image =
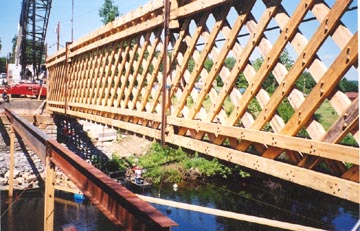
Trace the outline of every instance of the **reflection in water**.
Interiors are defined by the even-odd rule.
[[[19,198],[13,198],[16,200],[10,208],[11,200],[6,196],[6,192],[2,192],[1,199],[1,212],[2,214],[7,210],[6,214],[2,217],[1,224],[1,229],[8,231],[43,231],[43,226],[44,202],[42,194],[38,192],[25,193]],[[71,197],[64,199],[56,199],[55,204],[55,212],[54,231],[61,231],[63,226],[70,224],[74,225],[78,231],[89,231],[106,230],[113,231],[118,230],[102,213],[98,211],[96,207],[88,203],[76,203],[72,201]]]
[[[358,205],[347,201],[342,200],[317,192],[294,185],[290,185],[282,182],[282,191],[273,191],[260,187],[262,181],[251,180],[246,182],[206,184],[199,182],[195,184],[180,184],[175,192],[172,185],[162,185],[161,190],[155,186],[150,190],[138,192],[149,196],[157,197],[160,193],[160,198],[225,210],[308,226],[330,230],[343,231],[351,230],[359,218]],[[6,196],[6,192],[2,192],[1,209],[2,214],[7,210],[1,221],[1,230],[12,231],[43,231],[43,211],[44,201],[41,193],[35,191],[26,193],[15,199],[13,206],[9,207],[11,203]],[[153,205],[180,225],[171,229],[175,231],[238,231],[242,230],[267,231],[272,230],[276,231],[281,229],[263,226],[246,222],[179,209],[158,205]],[[105,231],[119,230],[98,211],[96,207],[88,203],[75,203],[72,197],[67,194],[62,194],[60,199],[56,199],[55,210],[55,231],[61,231],[64,225],[74,225],[78,231]]]

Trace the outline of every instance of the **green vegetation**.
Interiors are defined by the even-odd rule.
[[[320,123],[321,123],[325,130],[328,130],[333,123],[335,122],[338,117],[337,113],[336,112],[333,108],[328,100],[325,100],[324,102],[315,113],[315,120],[316,120]]]
[[[112,0],[105,0],[104,4],[102,6],[99,11],[99,15],[102,19],[103,17],[102,21],[105,25],[106,24],[115,20],[115,18],[119,16],[118,6],[114,6]]]
[[[209,160],[201,157],[196,153],[192,155],[186,153],[181,148],[175,149],[168,147],[162,147],[159,143],[154,143],[145,155],[137,157],[133,156],[119,159],[116,155],[113,155],[112,163],[116,163],[119,170],[124,170],[135,165],[145,169],[143,176],[149,179],[154,183],[167,182],[180,182],[185,179],[190,178],[190,179],[219,177],[226,178],[231,175],[237,174],[241,177],[248,177],[249,174],[235,167],[233,171],[230,168],[220,163],[216,158]]]
[[[154,143],[146,155],[138,157],[134,156],[124,159],[119,159],[115,154],[111,161],[118,169],[123,170],[130,168],[135,164],[146,170],[142,176],[152,180],[154,183],[167,182],[179,182],[186,178],[194,179],[199,178],[224,177],[233,176],[248,177],[249,174],[241,170],[239,166],[230,168],[220,163],[216,158],[209,160],[201,157],[196,153],[192,155],[185,153],[181,148],[175,149],[167,147],[163,148],[159,144]],[[329,129],[339,117],[328,100],[325,100],[314,114],[314,119],[324,126],[325,131]],[[315,80],[309,72],[304,71],[297,80],[294,87],[303,93],[305,97],[310,93],[316,84]],[[277,114],[287,123],[294,113],[294,109],[287,98],[285,97],[277,108]],[[271,72],[262,83],[262,88],[267,91],[270,96],[280,86]],[[345,77],[339,84],[339,88],[343,91],[358,91],[358,86],[356,81],[348,81]],[[252,98],[247,108],[254,118],[257,118],[262,109],[257,99]],[[247,89],[249,84],[243,73],[240,73],[235,83],[234,87],[242,93]],[[285,66],[287,70],[290,70],[294,62],[286,49],[280,56],[279,61]],[[234,105],[228,95],[223,104],[223,109],[228,116],[234,109]],[[346,145],[359,146],[351,135],[346,135],[341,143]],[[208,94],[202,103],[203,108],[208,112],[213,104]],[[232,70],[236,62],[235,58],[229,56],[225,61],[225,66]],[[215,63],[208,57],[204,62],[204,67],[209,73]],[[261,57],[251,62],[253,66],[257,71],[264,61]],[[194,59],[190,59],[188,63],[188,70],[191,74],[196,68],[196,63]],[[188,96],[186,104],[187,108],[192,108],[195,103],[193,96]],[[298,133],[297,136],[310,138],[304,126]],[[219,75],[216,78],[217,87],[215,87],[217,91],[221,90],[223,83]],[[262,130],[271,131],[272,129],[269,123],[266,123]],[[178,99],[174,95],[173,103],[178,104]],[[226,139],[222,144],[229,145],[229,140]],[[328,167],[323,162],[322,167],[326,170]],[[252,152],[253,147],[251,145],[248,151]],[[200,76],[197,76],[197,81],[199,81]],[[346,163],[347,167],[352,166]]]
[[[339,86],[342,91],[345,92],[358,92],[358,81],[350,81],[345,78],[343,79],[339,82]]]
[[[6,73],[6,58],[4,57],[0,57],[0,73]]]

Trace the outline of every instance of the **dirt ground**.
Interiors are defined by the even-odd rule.
[[[110,159],[114,153],[120,157],[127,157],[133,155],[143,155],[148,150],[151,145],[152,142],[144,138],[133,135],[119,135],[118,139],[111,142],[100,142],[102,141],[97,142],[96,146],[102,151],[103,151]]]

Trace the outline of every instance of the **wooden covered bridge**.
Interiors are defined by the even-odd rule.
[[[49,57],[46,62],[49,72],[47,105],[51,111],[116,127],[183,147],[348,200],[359,203],[359,135],[358,96],[351,101],[339,86],[341,81],[358,75],[358,38],[357,25],[351,25],[357,15],[356,0],[306,0],[290,1],[270,0],[173,0],[167,1],[155,0],[136,10],[125,15],[77,41],[67,44],[66,48]]]

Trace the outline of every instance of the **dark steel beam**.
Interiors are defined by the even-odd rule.
[[[44,161],[46,155],[49,155],[50,161],[66,174],[69,178],[90,200],[108,219],[125,230],[146,230],[150,231],[157,230],[161,231],[169,230],[177,224],[166,216],[161,213],[149,204],[141,199],[111,178],[87,162],[65,147],[60,144],[55,140],[51,139],[44,133],[5,107],[5,112],[15,131],[34,152]]]

